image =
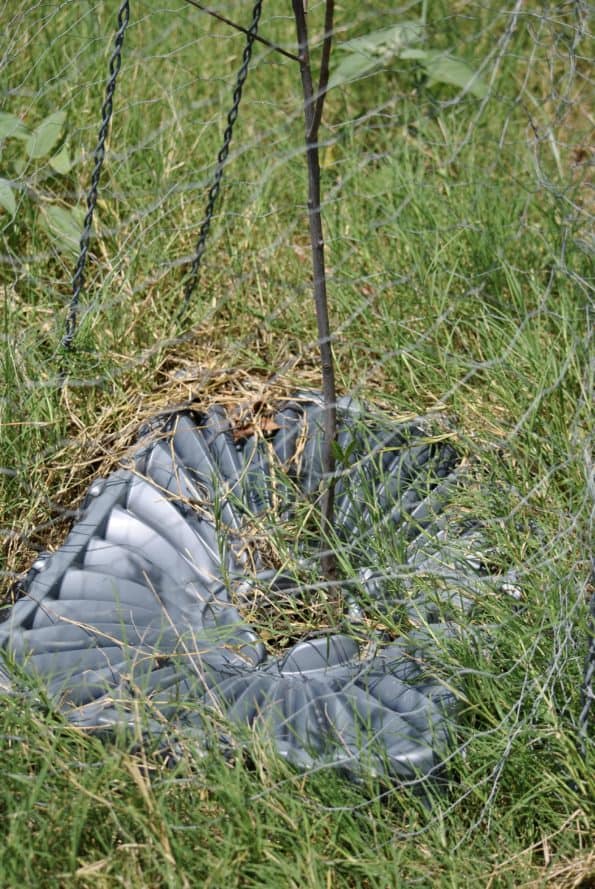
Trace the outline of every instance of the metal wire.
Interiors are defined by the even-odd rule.
[[[243,88],[246,80],[254,43],[257,37],[257,32],[262,9],[262,0],[258,0],[253,6],[252,22],[247,32],[247,39],[242,58],[242,63],[237,76],[236,84],[233,95],[233,103],[227,117],[227,122],[222,145],[217,157],[217,163],[212,184],[209,190],[204,216],[189,273],[185,286],[183,300],[179,312],[179,316],[185,312],[196,287],[209,233],[215,206],[220,190],[223,173],[233,135],[233,129],[238,116]]]
[[[84,286],[86,264],[94,215],[98,194],[98,187],[105,155],[105,145],[113,111],[113,99],[122,60],[122,48],[125,34],[130,18],[129,0],[124,0],[119,8],[118,17],[118,27],[115,39],[114,48],[109,64],[109,75],[104,102],[101,111],[102,120],[97,145],[94,152],[94,167],[91,179],[91,185],[87,198],[87,209],[80,241],[80,250],[72,281],[72,295],[66,323],[66,331],[61,344],[66,351],[70,350],[75,335],[80,296]]]
[[[87,199],[87,209],[80,241],[80,248],[72,283],[72,295],[66,323],[66,330],[61,346],[67,351],[71,350],[76,330],[80,298],[85,282],[85,271],[95,210],[98,196],[98,188],[105,155],[105,146],[113,112],[113,99],[122,61],[122,50],[125,34],[130,18],[129,0],[123,0],[118,13],[118,26],[109,67],[109,75],[104,102],[101,111],[102,120],[97,144],[94,154],[94,167]],[[233,129],[238,116],[243,89],[247,76],[262,10],[262,0],[258,0],[253,7],[252,22],[247,32],[247,40],[233,95],[233,103],[229,112],[222,146],[217,156],[217,164],[212,184],[209,190],[205,212],[185,289],[180,315],[185,311],[196,287],[216,202],[219,194],[225,165],[233,136]]]
[[[586,752],[591,709],[595,696],[593,685],[595,674],[595,592],[591,594],[590,611],[588,621],[588,648],[585,663],[585,668],[581,693],[581,711],[579,715],[579,735],[581,751],[584,757]],[[592,576],[595,580],[595,569]]]

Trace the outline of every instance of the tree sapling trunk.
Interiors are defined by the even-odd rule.
[[[337,575],[336,558],[331,546],[334,508],[334,479],[335,465],[334,444],[336,437],[336,395],[328,309],[321,208],[320,164],[318,138],[329,74],[329,65],[332,37],[334,10],[334,0],[326,0],[325,13],[325,29],[318,88],[314,91],[310,57],[308,31],[305,6],[307,0],[292,0],[297,32],[304,105],[306,154],[308,174],[308,209],[313,269],[313,287],[317,321],[322,375],[324,430],[322,449],[322,464],[325,481],[321,502],[323,549],[321,556],[321,566],[324,574],[329,581],[335,580]]]

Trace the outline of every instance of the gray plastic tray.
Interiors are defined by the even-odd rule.
[[[465,616],[484,587],[480,531],[467,523],[454,536],[442,512],[454,485],[459,482],[458,457],[451,444],[431,436],[424,421],[394,424],[347,398],[338,403],[340,474],[336,489],[337,532],[352,563],[359,566],[355,583],[346,584],[346,631],[300,640],[281,654],[271,655],[241,613],[255,586],[301,601],[309,593],[264,565],[257,552],[247,561],[241,530],[256,515],[272,510],[272,476],[283,469],[303,494],[312,497],[321,485],[321,403],[318,393],[300,393],[277,411],[274,434],[235,439],[224,409],[216,406],[201,414],[182,412],[165,419],[138,447],[133,467],[92,483],[76,524],[59,550],[39,558],[24,581],[24,593],[0,628],[0,687],[9,693],[15,682],[15,667],[41,682],[60,710],[77,726],[104,731],[116,725],[134,725],[142,698],[151,717],[144,728],[161,732],[163,725],[202,727],[207,712],[265,733],[282,756],[303,769],[330,762],[353,776],[372,772],[401,781],[435,773],[447,752],[456,726],[457,694],[439,678],[434,663],[438,636],[455,632],[457,623],[443,614]],[[380,532],[403,540],[403,560],[394,566],[403,596],[397,604],[386,576],[369,565],[370,534]],[[365,631],[365,617],[388,612],[398,604],[418,630],[395,642],[380,631]],[[289,515],[292,508],[291,486],[275,487],[278,509]],[[429,580],[420,593],[419,575]]]

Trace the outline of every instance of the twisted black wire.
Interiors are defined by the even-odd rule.
[[[119,8],[118,17],[118,27],[115,39],[114,48],[109,64],[109,75],[104,102],[101,109],[102,121],[94,154],[94,167],[91,179],[91,186],[86,199],[87,209],[80,241],[80,248],[72,283],[72,295],[66,323],[66,331],[62,341],[62,348],[70,351],[75,334],[80,296],[84,286],[85,270],[94,215],[98,194],[98,187],[105,154],[105,146],[113,110],[113,100],[116,84],[122,61],[122,48],[130,17],[129,0],[124,0]]]
[[[592,704],[595,699],[595,692],[593,685],[595,678],[595,592],[592,592],[590,603],[590,611],[588,619],[588,645],[581,694],[581,711],[579,715],[579,735],[582,755],[586,756],[589,723]],[[592,573],[592,579],[595,580],[595,566]]]
[[[217,199],[220,190],[224,167],[228,156],[233,133],[233,128],[238,116],[243,87],[246,80],[254,43],[256,39],[262,8],[262,0],[258,0],[253,7],[252,22],[247,33],[247,41],[243,53],[241,66],[239,70],[233,95],[233,103],[227,117],[227,122],[222,145],[217,157],[217,163],[212,184],[209,190],[204,216],[189,274],[185,286],[183,299],[179,314],[183,314],[188,305],[196,286]]]

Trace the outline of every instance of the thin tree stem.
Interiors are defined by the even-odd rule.
[[[324,575],[331,581],[337,577],[336,557],[329,544],[332,539],[334,508],[334,475],[335,467],[334,444],[336,436],[336,394],[328,308],[321,208],[320,168],[318,136],[327,84],[333,21],[333,0],[327,0],[326,7],[324,45],[318,93],[314,93],[304,0],[292,0],[298,38],[304,105],[306,154],[308,173],[308,210],[313,268],[313,285],[318,331],[322,378],[324,430],[322,449],[322,466],[325,479],[321,502],[323,545],[321,564]]]
[[[332,44],[334,16],[334,0],[327,0],[325,11],[325,25],[323,45],[319,79],[319,83],[313,120],[312,129],[317,135],[319,130],[328,85],[330,69],[330,59]]]

